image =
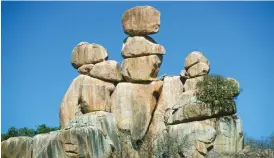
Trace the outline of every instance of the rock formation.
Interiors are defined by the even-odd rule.
[[[196,96],[196,82],[203,80],[210,70],[210,63],[203,53],[195,51],[187,56],[184,63],[184,68],[178,76],[164,76],[159,79],[157,77],[163,58],[166,52],[164,47],[157,43],[148,35],[158,33],[160,26],[160,12],[151,6],[139,6],[127,10],[122,17],[123,31],[130,36],[124,40],[121,54],[124,60],[121,66],[116,61],[108,60],[108,52],[103,46],[93,43],[81,42],[73,49],[71,61],[72,66],[80,73],[72,82],[63,98],[60,108],[60,114],[61,130],[38,135],[33,138],[27,137],[19,137],[11,138],[1,143],[2,157],[8,158],[19,157],[25,158],[78,157],[96,158],[109,157],[123,158],[170,157],[186,157],[191,158],[216,157],[232,156],[243,149],[243,132],[240,118],[236,114],[236,104],[231,105],[232,108],[221,108],[217,110],[213,110],[206,104],[198,100]],[[235,79],[227,78],[237,84],[240,91],[240,85]]]

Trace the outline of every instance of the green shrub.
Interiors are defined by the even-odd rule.
[[[237,83],[232,80],[230,80],[219,75],[207,75],[209,76],[205,76],[203,80],[199,81],[196,86],[197,91],[196,95],[198,100],[199,100],[209,105],[211,109],[216,110],[221,108],[224,109],[233,108],[235,105],[234,99],[239,95],[239,88],[237,84]]]
[[[60,127],[49,127],[44,124],[42,124],[37,126],[37,129],[31,129],[26,127],[17,129],[18,128],[12,127],[9,128],[7,133],[1,134],[1,141],[3,141],[9,139],[10,137],[27,136],[32,137],[38,134],[44,133],[48,133],[52,131],[55,131],[60,129]]]

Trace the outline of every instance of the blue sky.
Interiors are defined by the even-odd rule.
[[[72,49],[81,41],[91,42],[100,44],[108,50],[109,58],[120,63],[123,59],[121,55],[122,41],[128,36],[123,33],[121,19],[123,12],[132,7],[139,5],[150,5],[158,9],[161,13],[161,25],[159,33],[151,36],[159,43],[165,47],[166,51],[159,76],[165,73],[169,75],[178,75],[183,68],[185,57],[191,52],[197,50],[203,52],[211,64],[211,74],[219,74],[237,79],[240,83],[243,90],[237,100],[237,112],[243,122],[244,131],[250,136],[257,138],[271,134],[274,130],[274,91],[274,62],[274,2],[2,2],[2,47],[1,51],[2,59],[2,73],[1,132],[6,132],[10,126],[35,128],[36,125],[45,123],[50,126],[59,126],[59,106],[65,93],[71,82],[78,74],[70,63]]]

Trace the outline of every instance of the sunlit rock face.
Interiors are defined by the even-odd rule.
[[[78,115],[82,113],[86,113],[94,111],[110,111],[110,96],[112,92],[113,92],[115,87],[113,83],[106,82],[89,76],[84,75],[80,75],[74,79],[66,93],[61,104],[60,109],[60,117],[61,127],[64,128],[66,127],[68,122],[75,119],[77,114]]]
[[[162,56],[160,55],[148,55],[150,56],[145,56],[133,58],[128,58],[123,61],[122,66],[122,74],[125,80],[129,82],[145,82],[150,81],[157,80],[157,76],[162,62]]]
[[[53,132],[37,135],[33,137],[15,137],[1,142],[1,156],[5,158],[21,157],[26,158],[77,158],[82,157],[91,158],[174,158],[185,157],[189,158],[222,157],[230,157],[237,153],[250,154],[246,147],[243,151],[243,133],[241,120],[236,114],[236,103],[232,102],[230,106],[213,109],[208,105],[197,99],[197,83],[205,78],[210,70],[210,63],[203,53],[194,51],[187,55],[181,66],[183,70],[176,76],[165,75],[158,80],[158,74],[166,52],[165,48],[147,35],[157,33],[160,26],[160,12],[151,6],[138,6],[128,10],[123,14],[122,21],[124,31],[128,36],[123,42],[121,55],[124,59],[120,64],[116,61],[108,59],[108,54],[105,48],[99,44],[84,42],[79,43],[73,50],[71,63],[80,74],[72,81],[62,100],[59,113],[61,129]],[[237,84],[237,90],[233,96],[240,95],[240,85],[238,81],[232,78],[226,78]]]
[[[156,107],[158,97],[162,87],[162,81],[154,81],[153,83],[147,84],[122,83],[118,84],[113,93],[111,99],[111,111],[115,116],[118,128],[122,130],[130,131],[133,140],[137,140],[143,138],[151,120],[154,111]]]

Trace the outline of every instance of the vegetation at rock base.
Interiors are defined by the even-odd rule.
[[[261,139],[255,139],[246,135],[246,133],[244,144],[245,142],[245,146],[249,146],[253,149],[273,149],[274,151],[274,131],[270,136],[266,137],[262,137]]]
[[[10,127],[7,132],[8,133],[1,134],[1,141],[3,141],[9,139],[10,137],[27,136],[32,137],[38,134],[45,133],[47,133],[51,131],[55,131],[60,129],[60,127],[49,127],[44,124],[42,124],[37,126],[37,129],[33,129],[25,127],[23,128],[18,128],[18,129],[14,127]]]
[[[210,106],[214,110],[222,108],[233,108],[233,105],[235,105],[234,99],[239,95],[239,88],[236,82],[219,75],[207,75],[209,76],[204,76],[204,79],[198,82],[196,86],[197,90],[197,91],[196,95],[198,100],[203,102]]]

